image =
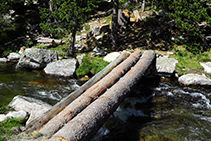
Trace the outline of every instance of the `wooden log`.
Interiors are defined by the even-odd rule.
[[[49,38],[45,37],[39,37],[36,39],[38,43],[45,43],[43,44],[52,43],[61,44],[62,42],[62,40],[54,39]]]
[[[87,89],[93,85],[107,74],[115,67],[129,56],[129,53],[125,51],[123,51],[120,56],[108,65],[102,70],[95,75],[89,80],[79,88],[73,92],[56,104],[49,110],[44,113],[41,117],[38,117],[32,121],[25,127],[24,132],[27,133],[31,132],[34,130],[38,130],[51,119],[60,112],[74,100],[78,97]]]
[[[132,66],[134,66],[139,59],[141,55],[141,51],[140,50],[136,50],[135,52],[131,54],[128,58],[116,67],[108,74],[98,82],[88,89],[79,97],[71,103],[63,110],[56,116],[49,121],[39,132],[44,135],[50,137],[55,133],[69,121],[73,118],[85,108],[92,102],[96,99],[103,93],[120,79],[126,73],[130,70]]]
[[[58,139],[62,139],[64,141],[81,141],[90,140],[92,137],[97,131],[104,123],[116,109],[119,105],[124,99],[131,90],[136,83],[144,76],[144,74],[150,66],[151,65],[155,65],[155,53],[152,51],[145,51],[140,59],[134,67],[129,71],[116,83],[108,90],[96,100],[70,121],[67,124],[51,137],[50,141],[54,141]]]

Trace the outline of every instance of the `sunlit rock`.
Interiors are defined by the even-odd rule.
[[[163,57],[158,57],[156,60],[156,66],[157,72],[159,76],[168,77],[172,77],[172,75],[173,75],[175,71],[175,67],[178,62],[177,60],[173,58]]]
[[[203,66],[205,72],[210,73],[211,73],[211,62],[205,62],[207,63],[203,62],[200,62],[200,65]]]
[[[111,62],[115,60],[120,54],[119,52],[114,52],[107,54],[103,59],[104,61]]]
[[[69,77],[73,75],[74,75],[77,65],[77,60],[73,58],[74,59],[67,59],[59,60],[55,62],[49,63],[44,70],[46,74],[61,76]]]
[[[188,85],[211,85],[211,79],[210,79],[204,75],[200,75],[191,73],[192,74],[188,74],[182,75],[181,78],[180,76],[178,80],[181,84]]]
[[[20,54],[13,52],[11,53],[7,56],[7,57],[9,61],[12,60],[18,60],[20,58]]]

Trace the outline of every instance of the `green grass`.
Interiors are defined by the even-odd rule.
[[[102,57],[97,57],[91,56],[87,54],[86,55],[83,59],[83,61],[81,65],[77,68],[76,73],[77,77],[80,77],[90,73],[91,72],[93,74],[95,74],[99,72],[100,71],[110,63],[104,61]]]
[[[9,119],[1,123],[0,121],[0,141],[4,141],[5,139],[7,140],[13,133],[14,135],[14,131],[11,131],[11,128],[14,127],[20,127],[23,125],[19,124],[23,122],[23,119],[21,118],[13,118]],[[3,106],[1,107],[0,108],[0,114],[2,114],[8,111],[9,109],[11,112],[12,108],[8,106]]]
[[[176,65],[176,73],[177,71],[178,75],[181,75],[187,73],[198,73],[200,74],[204,72],[202,67],[199,62],[206,62],[211,61],[211,55],[210,57],[209,52],[206,52],[201,54],[197,54],[195,55],[190,52],[189,52],[185,50],[181,49],[182,50],[176,50],[174,54],[176,55],[172,56],[174,58],[179,61],[178,62]]]

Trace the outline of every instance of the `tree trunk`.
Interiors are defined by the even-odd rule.
[[[119,3],[118,0],[114,0],[113,5],[113,9],[112,24],[112,28],[111,32],[112,40],[112,50],[116,49],[118,46],[118,7]]]
[[[90,140],[97,131],[104,123],[117,108],[131,90],[135,84],[139,82],[139,81],[144,75],[144,74],[151,65],[155,65],[155,53],[152,51],[145,51],[139,60],[134,67],[132,67],[130,71],[126,73],[124,77],[123,77],[115,84],[108,90],[96,100],[70,121],[62,128],[55,134],[53,136],[50,140],[51,141],[58,140],[56,139],[61,139],[69,141],[81,141]]]
[[[26,126],[24,132],[28,133],[33,131],[34,130],[38,130],[51,119],[61,111],[67,106],[74,100],[81,95],[84,91],[90,87],[102,78],[107,74],[115,67],[129,56],[130,55],[126,52],[122,52],[120,56],[115,60],[108,65],[102,70],[94,76],[88,81],[79,88],[70,94],[65,98],[64,98],[59,102],[55,105],[49,110],[43,114],[44,115],[35,119]]]
[[[144,12],[145,8],[145,0],[143,0],[142,6],[141,10],[142,8],[142,14]]]
[[[55,133],[69,121],[73,118],[84,109],[91,103],[96,99],[109,88],[114,84],[124,75],[129,71],[134,64],[138,61],[141,55],[141,54],[140,50],[137,50],[132,54],[123,62],[116,67],[108,74],[102,79],[94,85],[88,89],[79,97],[71,103],[62,111],[56,116],[47,123],[39,132],[44,135],[50,137]]]
[[[68,57],[73,57],[74,53],[74,52],[75,38],[77,30],[78,24],[77,26],[78,22],[77,24],[77,18],[78,18],[77,16],[75,22],[76,20],[76,22],[72,30],[71,41],[70,46],[68,50]]]

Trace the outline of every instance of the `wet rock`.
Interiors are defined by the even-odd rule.
[[[0,58],[0,63],[6,63],[8,61],[7,58]]]
[[[57,52],[52,50],[41,49],[33,48],[27,48],[21,56],[17,65],[16,68],[20,68],[35,69],[41,69],[45,68],[47,64],[51,62],[59,60],[58,59]]]
[[[26,111],[22,110],[18,110],[20,111],[10,111],[6,116],[9,118],[15,118],[13,117],[17,118],[21,118],[25,120],[24,121],[28,119],[29,115]]]
[[[90,54],[100,56],[105,56],[107,53],[101,49],[97,47],[96,47],[92,50],[94,51]]]
[[[107,54],[103,59],[104,61],[111,62],[115,60],[120,54],[119,52],[114,52]]]
[[[211,79],[208,78],[204,75],[193,74],[191,73],[192,74],[181,75],[183,76],[179,77],[178,81],[183,84],[186,85],[211,85]]]
[[[4,114],[0,114],[0,122],[3,122],[9,118]]]
[[[10,106],[16,111],[23,110],[29,113],[30,115],[29,120],[28,118],[27,124],[34,119],[39,116],[43,115],[43,113],[50,109],[52,106],[40,100],[33,98],[23,96],[19,95],[17,97],[16,95],[10,103],[9,102],[9,106]]]
[[[73,58],[74,59],[65,59],[54,62],[48,64],[44,70],[46,74],[61,76],[69,77],[73,75],[75,72],[77,65],[77,60]]]
[[[203,66],[205,72],[210,73],[211,73],[211,62],[205,62],[207,63],[203,62],[200,62],[200,65]]]
[[[162,77],[172,77],[173,73],[174,75],[176,63],[178,63],[178,62],[177,60],[173,58],[164,57],[160,57],[156,59],[156,67],[158,75]]]
[[[11,53],[7,56],[7,57],[9,61],[12,60],[18,60],[20,58],[20,54],[13,52]]]

